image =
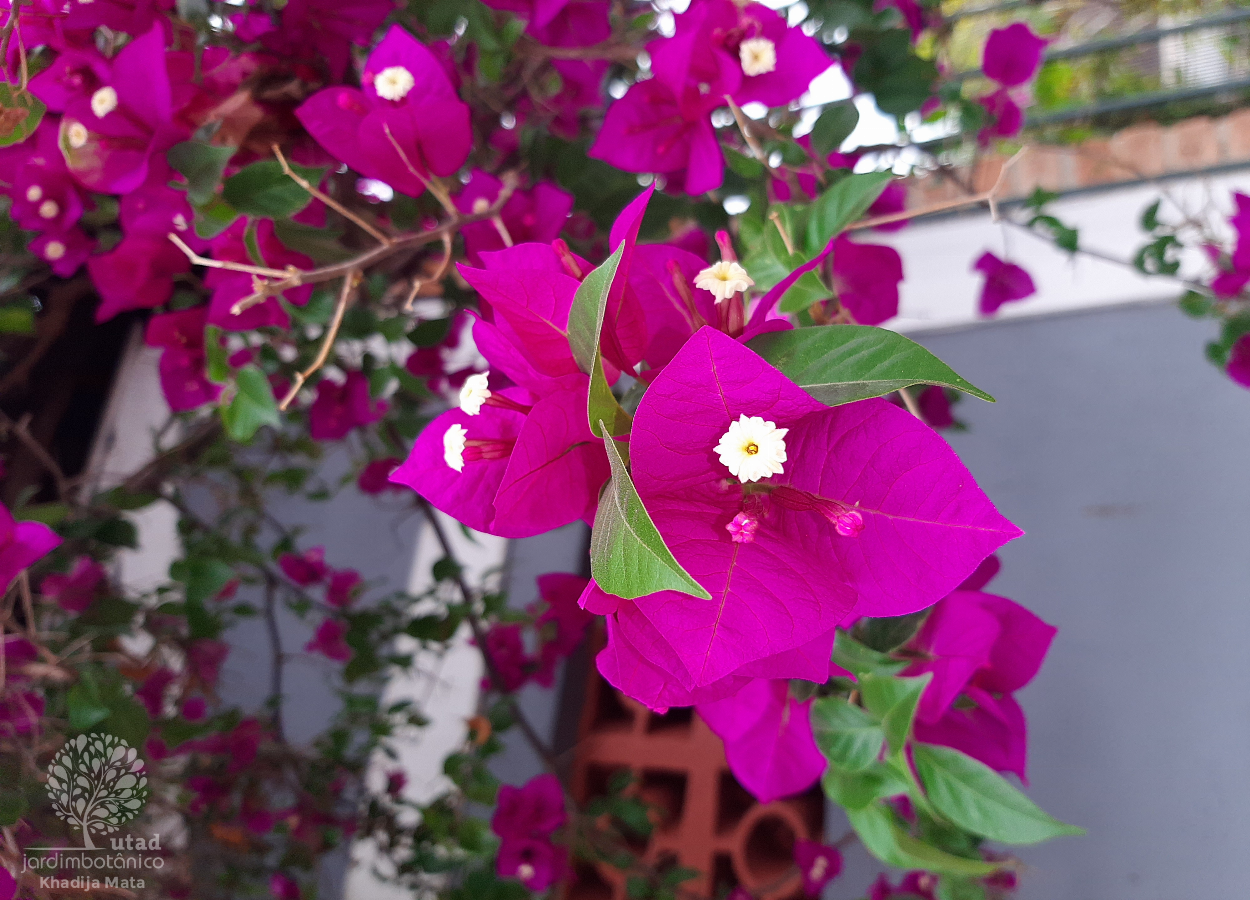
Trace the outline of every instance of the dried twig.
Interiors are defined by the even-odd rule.
[[[911,395],[908,389],[905,387],[899,389],[898,392],[909,412],[917,418],[923,420],[920,410],[915,400]]]
[[[31,414],[27,413],[22,419],[16,422],[0,410],[0,426],[26,448],[53,479],[59,499],[64,499],[68,496],[71,485],[60,466],[45,447],[29,432]]]
[[[411,312],[420,289],[427,283],[437,283],[444,278],[450,266],[452,255],[452,238],[450,232],[444,235],[443,241],[444,247],[444,255],[435,274],[428,279],[413,278],[412,286],[402,307],[403,312]]]
[[[860,220],[847,226],[846,231],[856,231],[920,217],[935,213],[983,203],[988,203],[992,221],[999,221],[997,200],[1009,168],[1017,162],[1030,147],[1026,146],[1005,162],[994,185],[989,190],[961,198]]]
[[[192,264],[250,274],[268,278],[286,279],[300,274],[300,270],[292,266],[284,270],[274,269],[226,260],[218,260],[201,256],[191,249],[177,234],[170,232],[167,237],[180,248]]]
[[[391,238],[387,236],[361,217],[318,189],[307,180],[294,171],[290,166],[278,144],[274,143],[271,147],[272,151],[279,162],[284,173],[312,196],[318,199],[351,221],[384,246],[391,244]]]
[[[510,172],[502,176],[503,187],[491,207],[481,213],[461,214],[457,211],[449,220],[433,229],[396,236],[387,244],[372,248],[348,260],[309,270],[300,270],[294,267],[283,270],[269,269],[230,261],[209,259],[196,254],[175,234],[171,233],[167,236],[179,247],[193,264],[247,273],[278,280],[270,289],[278,291],[301,285],[322,283],[340,279],[355,271],[362,271],[397,253],[414,249],[436,241],[445,241],[466,224],[490,219],[500,211],[517,187],[517,176]]]
[[[344,279],[341,291],[331,320],[328,325],[317,356],[309,367],[302,371],[296,373],[294,381],[278,407],[282,410],[286,410],[308,378],[325,364],[342,322],[346,310],[355,288],[359,282],[360,272],[353,270]]]

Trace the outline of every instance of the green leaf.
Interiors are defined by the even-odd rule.
[[[6,791],[0,794],[0,826],[9,827],[15,824],[27,811],[27,801],[21,793]]]
[[[733,172],[747,179],[752,180],[760,178],[764,173],[765,167],[759,160],[745,155],[735,150],[726,148],[724,152],[727,165]]]
[[[831,239],[861,217],[894,178],[892,171],[880,172],[853,174],[840,180],[827,189],[813,205],[807,229],[806,244],[809,254],[813,256],[826,246]]]
[[[76,732],[86,731],[110,716],[110,710],[100,699],[93,685],[85,679],[71,687],[66,696],[70,729]]]
[[[6,147],[22,142],[33,133],[41,121],[46,111],[46,106],[36,97],[27,90],[23,90],[5,82],[0,82],[0,147]]]
[[[892,753],[901,753],[911,732],[917,706],[924,688],[932,678],[932,671],[917,677],[884,676],[866,673],[858,679],[866,708],[881,719],[887,742]]]
[[[37,521],[52,527],[56,527],[68,516],[70,509],[66,503],[50,502],[20,507],[14,514],[14,518],[19,521]]]
[[[0,305],[0,333],[17,334],[32,334],[35,329],[35,318],[33,308],[27,303]]]
[[[200,604],[217,596],[226,585],[235,576],[231,566],[219,559],[193,557],[174,561],[170,567],[170,578],[184,584],[186,601],[190,604]]]
[[[240,213],[264,218],[285,218],[300,212],[311,201],[311,195],[282,171],[281,164],[275,160],[264,160],[249,165],[225,181],[222,192],[222,199]],[[292,164],[291,169],[315,186],[321,179],[324,169],[304,167]]]
[[[1140,222],[1140,226],[1144,231],[1153,232],[1159,227],[1158,213],[1161,205],[1161,199],[1153,202],[1143,213]]]
[[[839,697],[828,697],[816,701],[812,706],[810,714],[812,731],[819,748],[834,766],[849,772],[860,772],[877,761],[885,741],[885,733],[879,721],[863,709]]]
[[[607,383],[604,373],[600,343],[603,322],[612,288],[625,248],[623,241],[615,252],[601,265],[586,275],[576,292],[569,314],[568,333],[570,349],[581,370],[590,375],[587,406],[589,428],[597,436],[628,434],[632,418],[620,406]],[[602,432],[599,427],[608,422],[608,432]]]
[[[867,674],[894,675],[908,667],[908,661],[894,659],[886,654],[873,650],[858,642],[845,630],[837,629],[832,656],[833,663],[857,676],[862,676]]]
[[[187,178],[187,199],[194,206],[204,205],[214,198],[226,166],[237,150],[233,147],[212,145],[198,141],[184,141],[173,146],[167,153],[167,158],[171,166]]]
[[[909,784],[889,767],[882,763],[877,762],[864,770],[857,772],[846,772],[832,765],[826,771],[822,779],[822,786],[827,796],[845,809],[863,809],[880,800],[909,792]]]
[[[982,877],[994,871],[997,867],[987,862],[956,856],[921,842],[899,827],[890,811],[879,805],[873,805],[860,809],[847,809],[847,816],[865,847],[882,862],[903,869],[921,869],[945,875]]]
[[[204,335],[204,345],[206,357],[206,376],[210,382],[221,385],[228,382],[231,370],[228,361],[227,351],[222,341],[223,330],[218,326],[206,325]]]
[[[239,212],[219,196],[215,196],[207,203],[195,207],[196,216],[195,231],[198,237],[208,240],[217,237],[233,224],[239,217]]]
[[[811,145],[819,156],[824,157],[838,150],[858,125],[859,119],[859,112],[853,101],[847,100],[828,105],[816,121],[810,133]]]
[[[1084,834],[1084,829],[1062,823],[1046,813],[993,769],[957,750],[947,747],[916,743],[912,747],[916,769],[932,806],[955,825],[987,838],[1009,844],[1033,844],[1059,836]]]
[[[961,877],[943,876],[939,881],[935,893],[936,900],[986,900],[986,891],[984,883],[980,881]]]
[[[1180,309],[1187,315],[1194,318],[1203,318],[1211,314],[1215,307],[1213,298],[1189,289],[1178,301]]]
[[[849,325],[828,325],[802,328],[760,335],[748,342],[748,346],[817,400],[831,406],[883,395],[916,384],[932,384],[953,388],[990,402],[995,398],[965,380],[924,347],[897,333],[873,326]]]
[[[237,372],[235,396],[221,410],[222,421],[231,440],[243,442],[250,441],[260,427],[266,425],[277,427],[282,421],[269,383],[262,370],[254,365],[248,365]]]
[[[855,626],[855,632],[860,638],[863,644],[879,652],[888,653],[903,645],[912,638],[927,615],[926,610],[901,616],[873,618],[867,617],[861,619]]]
[[[604,441],[613,474],[600,498],[593,525],[590,550],[592,576],[604,591],[629,600],[662,590],[674,590],[710,601],[712,596],[696,582],[672,556],[642,503],[630,478],[615,439],[609,438]]]

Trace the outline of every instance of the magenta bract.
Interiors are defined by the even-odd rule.
[[[706,327],[683,348],[650,387],[638,409],[631,439],[632,474],[640,496],[677,561],[715,598],[710,603],[669,591],[638,598],[636,606],[662,633],[684,665],[689,688],[708,685],[749,663],[800,647],[831,630],[853,609],[860,615],[899,615],[929,606],[959,584],[993,549],[1022,533],[998,513],[948,446],[927,426],[885,401],[872,400],[831,408],[821,405],[744,346]],[[732,478],[713,450],[739,416],[759,417],[788,430],[783,473],[745,485]],[[752,542],[736,542],[725,527],[741,512],[759,520]],[[846,537],[848,520],[859,524],[858,537]]]
[[[396,24],[370,55],[361,78],[364,91],[343,87],[326,88],[311,97],[295,111],[300,121],[326,151],[365,176],[378,179],[401,192],[415,197],[424,192],[430,175],[447,176],[460,169],[472,145],[468,108],[458,97],[442,65],[429,49]]]
[[[697,711],[706,724],[724,740],[726,759],[735,777],[759,802],[764,803],[802,792],[816,783],[828,764],[815,742],[810,725],[811,700],[800,702],[790,696],[787,681],[758,678],[751,681],[731,698],[698,706]]]

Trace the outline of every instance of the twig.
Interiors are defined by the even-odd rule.
[[[80,278],[69,282],[55,284],[49,292],[46,307],[48,312],[38,320],[38,337],[22,358],[0,380],[0,396],[27,380],[35,366],[52,347],[67,327],[74,307],[78,301],[89,294],[92,289],[90,279]]]
[[[791,172],[779,172],[769,161],[768,157],[758,139],[747,125],[747,118],[740,108],[729,95],[725,95],[725,99],[733,115],[739,129],[752,152],[772,176],[789,184],[794,192],[798,192],[797,184],[793,183]]]
[[[427,279],[414,278],[410,291],[402,307],[403,312],[411,312],[419,291],[427,283],[435,283],[441,281],[445,276],[450,266],[452,255],[452,237],[450,232],[443,235],[444,255],[439,267],[431,278]]]
[[[491,208],[481,213],[461,214],[457,211],[449,220],[430,230],[411,233],[393,238],[388,245],[375,247],[345,261],[309,270],[302,270],[292,267],[282,271],[221,260],[214,260],[199,256],[173,233],[167,235],[184,253],[193,264],[259,275],[268,278],[281,279],[273,288],[278,291],[301,285],[322,283],[337,280],[356,270],[363,270],[397,253],[417,248],[436,241],[444,241],[466,224],[490,219],[497,214],[514,192],[517,185],[516,174],[509,172],[502,175],[503,186]]]
[[[284,173],[311,195],[339,213],[376,239],[379,243],[385,246],[391,244],[391,238],[381,232],[364,219],[321,191],[292,169],[282,152],[278,144],[272,143],[271,149],[281,166]]]
[[[272,714],[276,738],[281,743],[285,743],[284,725],[282,712],[283,694],[283,668],[285,660],[276,614],[275,591],[277,586],[275,577],[266,572],[264,614],[271,654],[270,675],[270,701],[273,707]]]
[[[286,395],[279,405],[279,410],[286,410],[308,378],[325,364],[342,322],[346,308],[359,279],[359,272],[353,270],[344,278],[343,285],[330,322],[327,328],[318,353],[311,365],[303,371],[296,373],[294,380]]]
[[[788,252],[792,255],[796,252],[791,238],[781,221],[780,212],[774,211],[769,214],[769,219],[773,222],[779,233]]]
[[[69,495],[70,483],[60,466],[47,450],[29,431],[30,412],[16,422],[0,410],[0,426],[22,444],[53,478],[59,498],[64,499]]]
[[[1003,164],[995,183],[989,190],[965,197],[861,220],[847,226],[846,231],[854,231],[877,227],[895,222],[908,220],[939,212],[987,202],[993,222],[999,221],[997,199],[1009,168],[1017,162],[1030,148],[1026,145]]]
[[[914,416],[923,421],[923,417],[915,400],[911,395],[907,388],[903,387],[898,390],[898,392],[909,412]]]
[[[545,743],[522,712],[511,693],[506,690],[504,679],[487,646],[485,633],[481,621],[473,607],[473,594],[463,577],[461,567],[455,565],[455,581],[468,609],[466,617],[470,625],[475,643],[482,656],[489,679],[493,687],[505,700],[515,721],[527,741],[549,770],[563,781],[558,762],[549,746]],[[455,561],[454,552],[446,533],[433,508],[424,498],[418,497],[417,502],[436,537],[446,558]]]
[[[268,278],[286,279],[301,274],[299,270],[293,266],[280,270],[248,264],[225,260],[217,260],[201,256],[191,249],[177,234],[171,232],[166,236],[179,247],[193,264],[256,275]]]

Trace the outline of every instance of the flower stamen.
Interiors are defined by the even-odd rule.
[[[782,472],[787,458],[784,438],[788,430],[758,416],[750,417],[742,414],[737,421],[732,422],[715,449],[723,465],[742,482],[753,482]]]

